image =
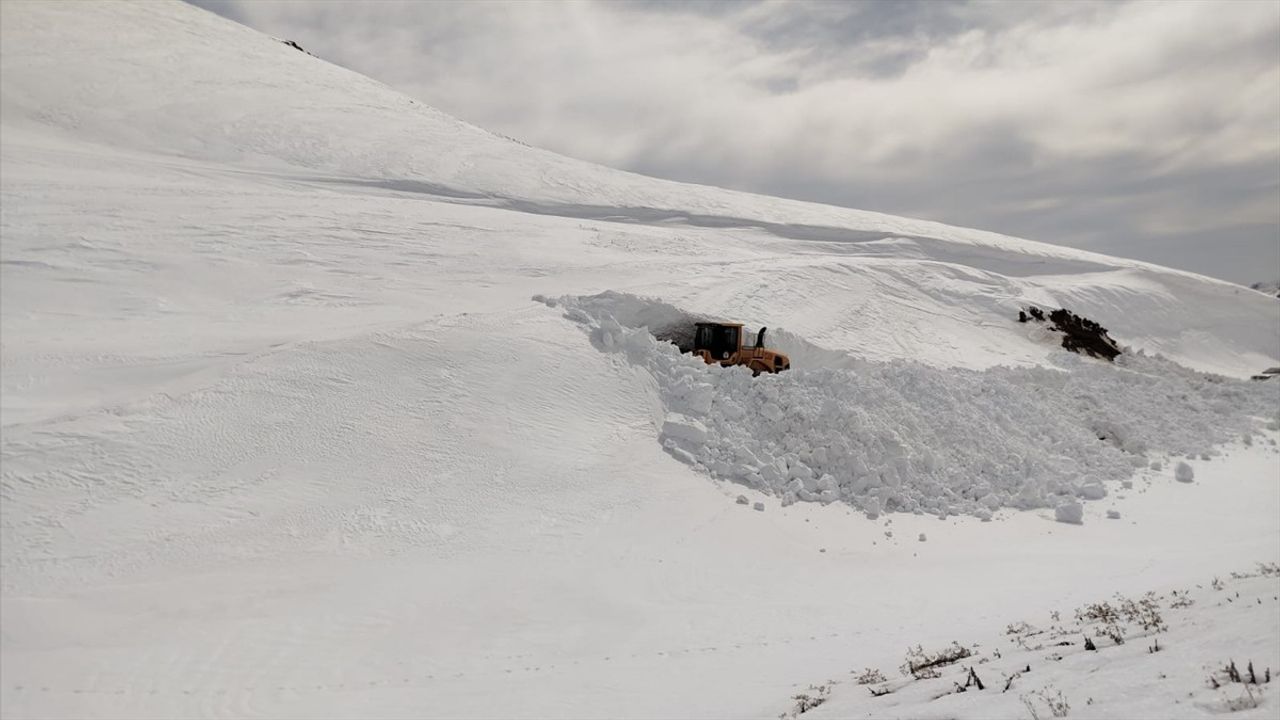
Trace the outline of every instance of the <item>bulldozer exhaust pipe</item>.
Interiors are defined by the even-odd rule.
[[[762,326],[758,333],[756,344],[755,348],[764,348],[764,339],[767,328]]]

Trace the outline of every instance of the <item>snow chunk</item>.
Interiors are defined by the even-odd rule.
[[[1106,517],[1109,519],[1119,519],[1121,516],[1119,511],[1113,510],[1106,510]]]
[[[1083,507],[1081,503],[1072,501],[1058,505],[1055,509],[1055,520],[1059,522],[1073,524],[1083,524]]]
[[[1091,482],[1082,486],[1078,494],[1082,497],[1091,500],[1097,500],[1105,498],[1107,494],[1104,486],[1098,482]]]
[[[694,445],[701,444],[706,441],[708,434],[706,426],[699,420],[682,415],[673,413],[667,417],[662,429],[662,436]]]
[[[1174,477],[1178,482],[1187,483],[1191,483],[1194,479],[1194,471],[1192,467],[1185,462],[1180,461],[1175,468]]]
[[[679,447],[672,441],[669,440],[664,443],[664,449],[675,458],[681,462],[693,466],[698,464],[697,458],[687,451]]]
[[[765,402],[760,408],[760,413],[766,418],[774,422],[780,421],[783,417],[783,413],[781,409],[778,405],[772,402]]]

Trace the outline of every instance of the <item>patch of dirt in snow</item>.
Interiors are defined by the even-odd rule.
[[[590,297],[538,298],[583,326],[596,349],[621,356],[653,374],[666,411],[660,440],[670,455],[721,480],[729,480],[780,497],[784,506],[799,501],[844,502],[874,517],[885,511],[989,517],[1002,508],[1045,508],[1103,499],[1112,484],[1125,481],[1154,458],[1213,453],[1218,444],[1247,438],[1263,424],[1279,424],[1280,387],[1204,374],[1139,354],[1119,357],[1114,365],[1061,352],[1052,357],[1058,368],[943,369],[905,361],[874,363],[820,348],[784,331],[772,336],[793,358],[794,371],[754,379],[747,369],[709,366],[655,337],[695,317],[659,300],[608,292]]]

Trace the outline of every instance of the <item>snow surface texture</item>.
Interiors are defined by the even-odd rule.
[[[690,322],[688,315],[657,300],[612,293],[545,301],[586,325],[596,348],[620,354],[653,374],[667,412],[660,435],[664,447],[677,458],[712,474],[781,497],[784,506],[797,501],[846,502],[874,517],[889,510],[940,515],[969,514],[988,520],[997,509],[1064,506],[1059,519],[1077,524],[1082,516],[1074,499],[1102,500],[1112,486],[1148,464],[1148,455],[1210,454],[1215,446],[1249,436],[1265,424],[1280,424],[1280,385],[1228,379],[1190,371],[1168,362],[1136,355],[1123,355],[1113,365],[1061,351],[1051,358],[1061,368],[941,369],[914,362],[862,363],[814,348],[781,331],[773,345],[793,354],[794,371],[754,378],[746,368],[711,366],[654,337],[647,323],[663,328]],[[646,325],[627,328],[617,318]]]
[[[657,380],[739,388],[745,423],[769,386],[811,396],[841,372],[906,422],[919,415],[923,384],[949,385],[938,405],[1013,438],[981,440],[996,469],[1009,467],[1031,435],[959,405],[999,378],[1031,388],[1098,372],[1016,321],[1019,306],[1065,307],[1104,324],[1123,345],[1190,367],[1243,378],[1280,363],[1280,302],[1242,287],[1141,263],[934,223],[641,178],[522,146],[458,121],[372,81],[184,3],[5,2],[0,2],[0,710],[4,718],[393,717],[733,717],[777,718],[780,700],[860,656],[901,658],[902,646],[996,633],[991,623],[1049,607],[1196,580],[1244,563],[1280,560],[1280,460],[1275,429],[1215,449],[1187,442],[1194,483],[1178,483],[1161,451],[1212,414],[1213,389],[1140,364],[1097,375],[1109,394],[1123,378],[1188,394],[1185,409],[1166,399],[1168,430],[1144,420],[1105,434],[1144,444],[1157,464],[1120,483],[1066,478],[1084,494],[1081,526],[1056,523],[1054,508],[1001,513],[991,522],[894,512],[871,521],[843,502],[790,504],[740,484],[715,483],[661,447],[662,430],[736,443],[771,437],[763,424],[726,432]],[[657,353],[640,329],[683,312],[764,325],[795,361],[795,375],[752,384]],[[659,307],[616,295],[614,328],[581,307],[577,323],[529,297],[596,297],[608,289],[663,300]],[[969,459],[939,417],[916,428],[939,433],[938,478]],[[889,416],[867,417],[845,447],[876,457]],[[1251,423],[1245,401],[1204,434],[1229,439]],[[1037,419],[1070,447],[1084,430],[1073,422]],[[808,416],[783,397],[773,401],[784,422]],[[1117,448],[1097,459],[1103,474],[1131,455]],[[990,390],[1028,412],[1034,401]],[[892,427],[915,459],[921,444]],[[620,352],[592,348],[594,331]],[[815,427],[814,449],[835,430]]]
[[[836,718],[953,718],[957,720],[1024,720],[1031,718],[1275,718],[1280,712],[1280,647],[1266,640],[1280,633],[1280,567],[1274,566],[1203,579],[1191,586],[1161,589],[1130,598],[1099,596],[1080,608],[1046,608],[1030,617],[1012,618],[1002,633],[971,643],[960,641],[968,656],[941,664],[917,678],[899,670],[900,657],[879,673],[883,680],[873,681],[860,669],[805,686],[779,716],[786,720]],[[1089,607],[1100,608],[1109,606],[1115,619],[1101,620],[1089,616]],[[930,657],[958,646],[922,648]],[[1094,643],[1094,651],[1083,647],[1086,636]],[[850,655],[850,663],[872,661]],[[811,709],[797,713],[802,701]]]

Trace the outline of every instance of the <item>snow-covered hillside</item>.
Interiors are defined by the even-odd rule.
[[[935,223],[655,180],[542,152],[465,124],[372,81],[184,3],[0,3],[0,403],[2,475],[0,713],[7,717],[124,716],[772,716],[788,711],[795,689],[867,658],[999,630],[1013,616],[1190,582],[1280,558],[1280,383],[1240,380],[1280,362],[1280,302],[1252,290],[1185,272]],[[796,369],[774,378],[703,366],[648,333],[696,314],[766,325]],[[1016,314],[1026,303],[1068,308],[1102,323],[1128,351],[1116,365],[1067,353]]]

